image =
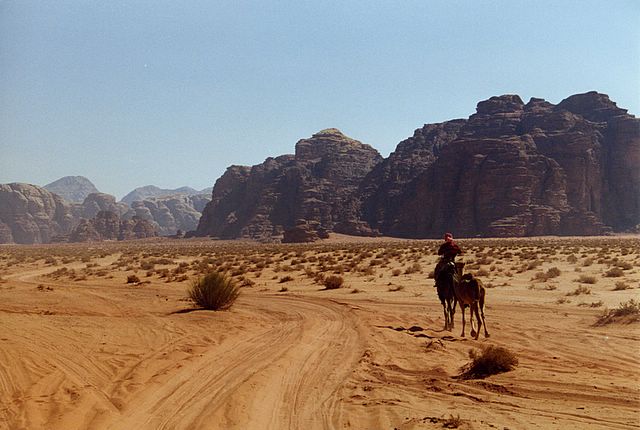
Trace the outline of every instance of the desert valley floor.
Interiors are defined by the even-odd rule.
[[[637,302],[640,290],[640,237],[632,236],[577,238],[459,239],[467,272],[475,273],[487,287],[486,322],[491,337],[475,339],[461,336],[461,311],[456,309],[454,331],[443,331],[443,312],[431,279],[439,241],[410,241],[332,236],[329,240],[307,245],[279,245],[190,239],[0,247],[0,429],[439,429],[628,429],[640,427],[640,326]],[[228,311],[196,310],[186,295],[192,280],[211,270],[227,272],[241,287],[241,296]],[[506,348],[519,359],[515,370],[476,379],[459,378],[471,352],[492,345]],[[321,279],[333,274],[344,278],[342,288],[326,290]]]

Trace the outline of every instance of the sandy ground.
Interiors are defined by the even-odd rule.
[[[639,237],[459,240],[468,269],[487,285],[486,321],[491,337],[462,337],[459,308],[453,332],[443,331],[442,309],[428,275],[436,262],[437,241],[356,240],[335,235],[330,241],[311,245],[277,245],[181,240],[76,245],[0,247],[0,429],[424,429],[447,428],[478,429],[625,429],[640,428],[640,323],[625,319],[604,325],[595,324],[605,312],[640,296],[640,241]],[[198,310],[186,299],[190,281],[209,270],[225,270],[242,285],[240,297],[229,310],[220,312]],[[469,352],[491,345],[508,348],[520,361],[514,370],[480,379],[461,379],[461,368],[469,362]],[[343,276],[345,285],[337,290],[324,290],[318,274]],[[141,282],[126,283],[135,274]]]

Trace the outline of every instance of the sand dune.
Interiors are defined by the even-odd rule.
[[[454,332],[443,331],[442,309],[428,275],[435,261],[433,241],[354,241],[334,237],[330,243],[300,246],[285,246],[183,241],[157,241],[137,243],[0,248],[0,429],[362,429],[495,428],[628,429],[640,426],[640,325],[636,322],[593,325],[605,309],[638,297],[640,241],[637,237],[518,240],[504,241],[460,240],[468,267],[487,283],[487,321],[491,338],[460,338],[460,311],[456,311]],[[232,309],[222,312],[195,310],[185,298],[189,280],[206,267],[226,270],[246,285]],[[460,379],[461,367],[469,362],[468,351],[491,344],[509,348],[520,360],[516,370],[479,379]],[[313,276],[342,270],[346,287],[325,291]],[[143,282],[128,285],[125,278],[135,273]],[[551,267],[558,268],[559,274],[543,280]],[[605,275],[617,266],[623,271],[617,276]]]

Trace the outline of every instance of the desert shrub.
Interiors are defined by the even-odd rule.
[[[454,416],[450,414],[449,418],[439,420],[442,422],[442,427],[448,429],[455,429],[460,427],[463,423],[464,422],[460,419],[459,415]]]
[[[584,260],[583,259],[582,265],[586,267],[587,266],[591,266],[593,264],[594,260],[594,259],[589,257]]]
[[[610,309],[605,309],[602,315],[597,319],[596,325],[603,325],[619,321],[628,323],[640,321],[640,302],[633,299],[620,304],[618,308],[609,310]]]
[[[574,291],[567,293],[567,296],[577,296],[583,294],[591,294],[591,289],[588,287],[581,285],[574,290]]]
[[[279,283],[281,283],[288,282],[293,280],[293,277],[287,275],[281,278],[280,277]]]
[[[488,376],[512,370],[518,365],[518,360],[514,353],[503,347],[491,345],[484,348],[480,351],[473,349],[469,350],[469,356],[471,360],[467,365],[463,367],[461,377],[464,379],[484,378]]]
[[[128,284],[133,283],[139,283],[140,281],[139,277],[135,275],[131,275],[127,276],[127,281],[126,281]]]
[[[326,289],[336,289],[340,288],[343,284],[344,280],[341,276],[334,275],[330,275],[330,276],[324,278],[322,282]]]
[[[582,274],[583,275],[580,275],[577,281],[583,283],[590,284],[594,284],[597,282],[597,278],[595,276]]]
[[[284,286],[282,286],[279,290],[279,292],[286,292],[288,291],[288,287]]]
[[[389,292],[393,292],[402,291],[404,288],[405,287],[401,285],[399,286],[390,286],[388,289]]]
[[[422,269],[421,265],[418,263],[414,263],[405,270],[405,274],[411,274],[420,272]]]
[[[625,282],[623,281],[617,281],[614,286],[613,290],[616,291],[631,289],[632,287]]]
[[[392,271],[392,275],[394,276],[398,276],[403,272],[399,269],[393,269]]]
[[[567,257],[567,262],[574,264],[578,261],[578,258],[573,254],[572,254]]]
[[[188,293],[190,299],[202,308],[212,310],[223,310],[229,308],[239,296],[240,292],[234,280],[219,272],[212,272],[193,281],[190,289]]]
[[[605,276],[608,277],[619,277],[624,276],[624,270],[619,267],[616,267],[612,268],[606,272],[605,271]]]

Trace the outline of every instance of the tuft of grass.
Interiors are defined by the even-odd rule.
[[[219,272],[212,272],[193,281],[190,289],[188,293],[190,299],[199,306],[205,309],[212,310],[221,310],[228,309],[235,301],[239,297],[240,292],[234,280]]]
[[[611,310],[605,309],[602,315],[597,319],[596,325],[600,326],[616,322],[623,322],[628,323],[640,321],[640,302],[633,299],[626,302],[620,303],[619,307]]]
[[[631,289],[632,287],[625,282],[623,281],[618,281],[615,284],[615,288],[614,286],[613,291],[617,291]]]
[[[591,289],[588,287],[581,285],[578,287],[573,291],[566,294],[568,296],[577,296],[583,294],[591,294]]]
[[[331,275],[329,276],[324,278],[322,282],[326,289],[336,289],[340,288],[343,284],[344,283],[344,279],[340,276],[335,275]]]
[[[605,276],[608,277],[620,277],[624,276],[624,270],[619,267],[616,267],[612,268],[606,272],[605,271]]]
[[[597,282],[597,278],[595,276],[589,275],[581,274],[577,280],[577,282],[579,282],[589,284],[594,284]]]
[[[503,347],[494,345],[490,345],[479,351],[473,349],[469,350],[469,356],[471,360],[467,365],[462,368],[463,372],[460,376],[464,379],[480,379],[488,376],[513,370],[518,364],[518,360],[514,353]]]
[[[442,419],[442,427],[448,429],[454,429],[459,428],[462,424],[463,423],[458,414],[454,417],[455,416],[451,415],[450,414],[450,418]]]
[[[127,276],[127,281],[125,281],[129,284],[134,283],[140,283],[140,280],[138,276],[136,275],[131,275]]]

